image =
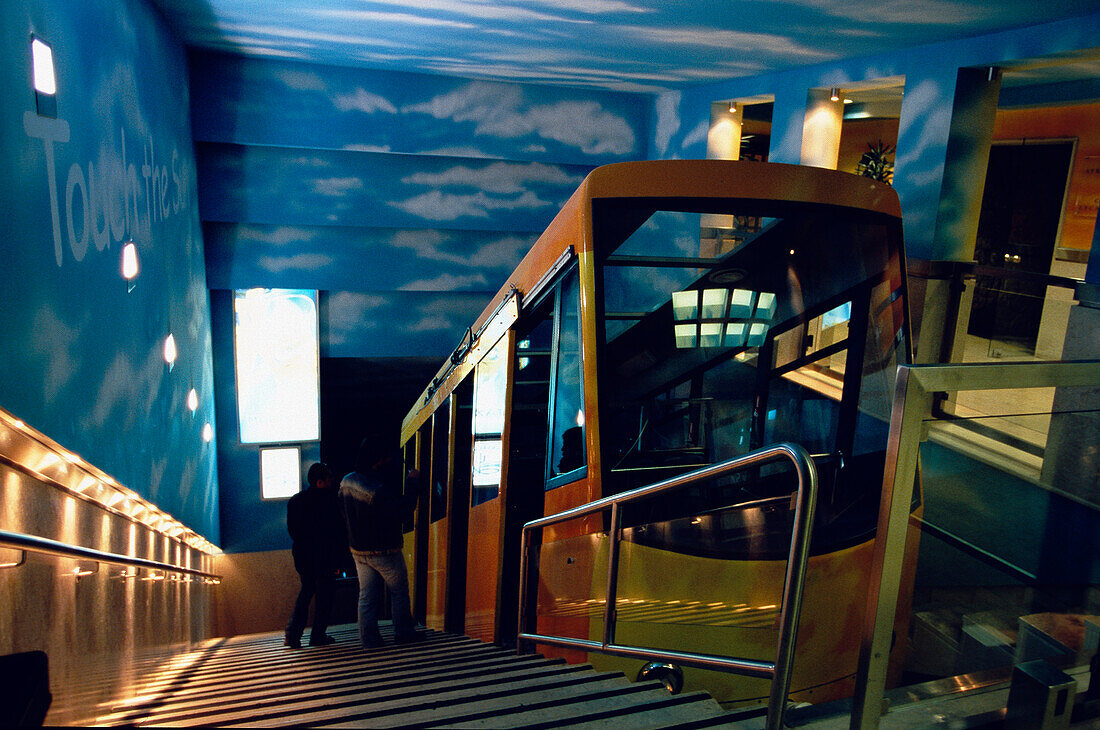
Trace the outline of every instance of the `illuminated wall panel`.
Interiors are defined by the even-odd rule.
[[[242,443],[269,443],[319,440],[319,349],[316,292],[307,290],[253,289],[234,293],[235,351],[240,439]]]

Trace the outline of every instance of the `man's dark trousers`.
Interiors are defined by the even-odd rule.
[[[312,597],[316,594],[315,612],[310,635],[310,643],[317,643],[313,640],[320,640],[324,637],[330,621],[335,578],[332,571],[320,571],[297,568],[301,582],[301,589],[296,600],[291,617],[286,629],[286,637],[300,640],[308,618],[309,607]]]

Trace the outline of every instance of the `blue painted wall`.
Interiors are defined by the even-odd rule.
[[[0,348],[4,363],[0,386],[1,406],[136,491],[213,542],[220,540],[215,448],[201,438],[203,424],[215,422],[209,310],[189,113],[186,57],[182,46],[143,0],[74,3],[51,0],[6,0],[0,30],[0,181],[0,212],[5,226],[0,273]],[[38,115],[31,80],[31,34],[52,45],[57,72],[56,119]],[[131,292],[120,274],[121,243],[135,241],[142,270]],[[164,362],[162,344],[172,332],[180,354],[172,369]],[[184,404],[192,386],[199,392],[199,410],[193,415]]]
[[[438,76],[246,59],[196,51],[190,58],[196,150],[208,280],[213,291],[219,414],[219,473],[222,486],[223,548],[232,551],[288,548],[282,505],[259,500],[258,447],[238,445],[233,415],[231,309],[224,304],[231,289],[253,287],[312,288],[320,291],[321,357],[380,360],[425,356],[442,362],[586,174],[599,164],[645,158],[650,96],[558,87],[484,82]]]

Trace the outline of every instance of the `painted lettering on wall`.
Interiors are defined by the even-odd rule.
[[[65,120],[42,116],[29,111],[24,114],[24,130],[28,136],[40,140],[44,146],[54,252],[57,265],[62,266],[65,258],[63,240],[67,240],[73,259],[79,262],[86,256],[90,242],[99,251],[106,249],[112,240],[117,243],[132,239],[149,242],[153,224],[164,222],[190,208],[191,172],[175,146],[167,156],[158,156],[152,139],[143,140],[139,166],[136,158],[129,157],[125,128],[121,128],[117,139],[112,139],[111,154],[98,165],[90,159],[85,165],[75,162],[70,164],[61,183],[57,163],[57,146],[70,142],[70,126]]]

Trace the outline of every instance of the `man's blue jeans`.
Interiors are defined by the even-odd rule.
[[[383,582],[389,590],[391,611],[396,640],[407,639],[414,634],[414,625],[411,613],[407,571],[403,555],[399,551],[376,554],[370,554],[352,550],[359,581],[358,624],[360,641],[365,648],[374,648],[383,644],[377,623],[378,607],[381,599]]]

